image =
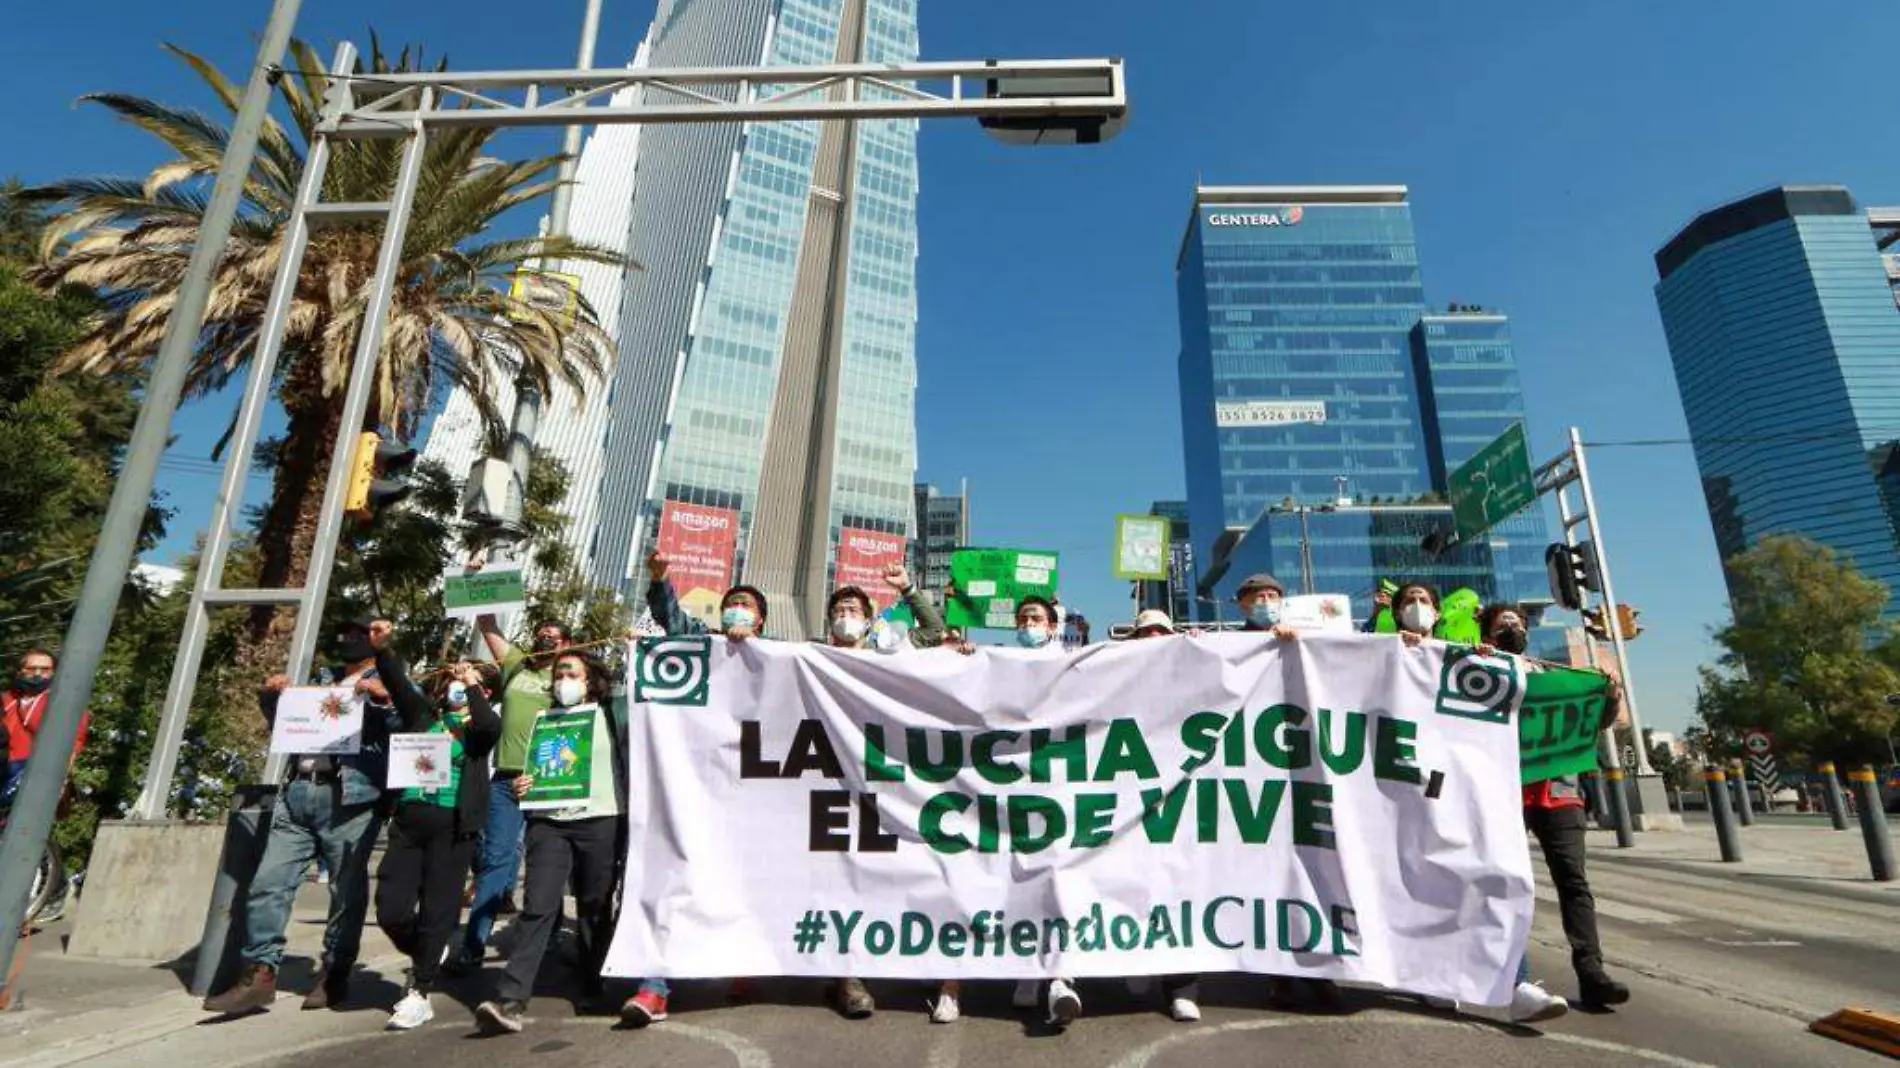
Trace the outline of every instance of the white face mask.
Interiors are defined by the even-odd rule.
[[[844,616],[833,620],[831,626],[831,633],[837,640],[854,644],[861,640],[868,628],[868,623],[864,618]]]
[[[1430,634],[1437,620],[1437,612],[1431,605],[1421,602],[1411,602],[1404,605],[1399,612],[1399,623],[1403,629],[1421,634]]]
[[[562,678],[555,680],[553,687],[554,704],[564,707],[578,705],[586,699],[586,685],[583,680],[571,678]]]

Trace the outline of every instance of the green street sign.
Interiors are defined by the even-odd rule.
[[[1117,516],[1114,560],[1114,574],[1119,580],[1168,580],[1168,551],[1170,540],[1170,522],[1166,517],[1142,514],[1122,514]]]
[[[525,588],[522,569],[505,563],[502,567],[467,573],[452,571],[444,576],[443,597],[445,615],[450,618],[471,618],[482,615],[515,610],[525,606]]]
[[[1536,494],[1523,424],[1518,422],[1449,475],[1448,486],[1459,541],[1470,540],[1496,524],[1514,515],[1534,502]]]
[[[951,575],[956,595],[946,603],[946,621],[949,626],[963,628],[1015,629],[1015,610],[1022,599],[1033,594],[1051,600],[1057,588],[1058,553],[1027,550],[992,549],[957,549],[951,556]]]

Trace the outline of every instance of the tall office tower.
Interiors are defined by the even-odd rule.
[[[1725,560],[1770,534],[1797,533],[1836,549],[1892,591],[1884,617],[1900,619],[1900,454],[1900,317],[1872,231],[1847,190],[1837,186],[1789,186],[1772,189],[1701,214],[1656,253],[1656,293],[1719,551]]]
[[[1445,553],[1425,550],[1426,538],[1450,531],[1452,516],[1443,498],[1447,473],[1523,416],[1523,399],[1505,318],[1468,311],[1428,316],[1407,193],[1403,186],[1198,187],[1177,265],[1182,342],[1180,378],[1189,521],[1196,582],[1224,600],[1251,571],[1271,571],[1292,591],[1346,593],[1365,614],[1381,579],[1427,581],[1445,590],[1469,585],[1484,599],[1538,600],[1546,598],[1542,554],[1549,533],[1541,511],[1520,515]]]
[[[913,582],[921,589],[938,596],[951,579],[951,555],[955,549],[969,545],[969,504],[967,482],[954,494],[942,493],[933,484],[917,483],[914,488],[916,535],[912,541],[910,566]]]
[[[709,616],[727,585],[739,577],[767,592],[773,633],[796,639],[817,629],[829,589],[850,582],[875,591],[881,566],[904,559],[913,510],[915,352],[916,124],[913,120],[655,127],[644,135],[628,248],[643,269],[628,277],[600,495],[601,520],[590,556],[594,581],[637,597],[645,587],[644,556],[655,548],[673,560],[673,579],[688,610]],[[918,54],[916,0],[671,0],[663,2],[651,39],[652,66],[913,62]]]

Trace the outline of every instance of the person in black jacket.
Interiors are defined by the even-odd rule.
[[[459,663],[438,679],[433,700],[405,676],[383,675],[406,733],[447,734],[450,738],[450,782],[447,788],[405,788],[397,798],[385,852],[377,873],[376,913],[378,924],[398,950],[412,958],[405,994],[393,1009],[388,1025],[389,1030],[409,1030],[423,1025],[435,1017],[429,998],[456,921],[478,836],[486,822],[489,799],[487,760],[501,736],[501,720],[483,691],[480,673],[472,664]]]

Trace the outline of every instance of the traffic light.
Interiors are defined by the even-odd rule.
[[[344,506],[345,514],[361,521],[372,521],[381,510],[406,498],[414,489],[406,477],[417,457],[417,451],[398,441],[384,441],[377,432],[365,431],[359,435],[351,466],[350,480]]]
[[[1640,614],[1638,610],[1627,604],[1617,604],[1617,618],[1618,631],[1624,641],[1633,640],[1642,632],[1642,628],[1637,619]]]
[[[1610,641],[1610,633],[1604,625],[1603,613],[1602,608],[1596,609],[1586,609],[1581,612],[1584,630],[1590,637],[1600,641]]]
[[[1550,592],[1557,604],[1566,609],[1579,610],[1583,607],[1585,568],[1581,547],[1560,543],[1548,545],[1545,556]]]

